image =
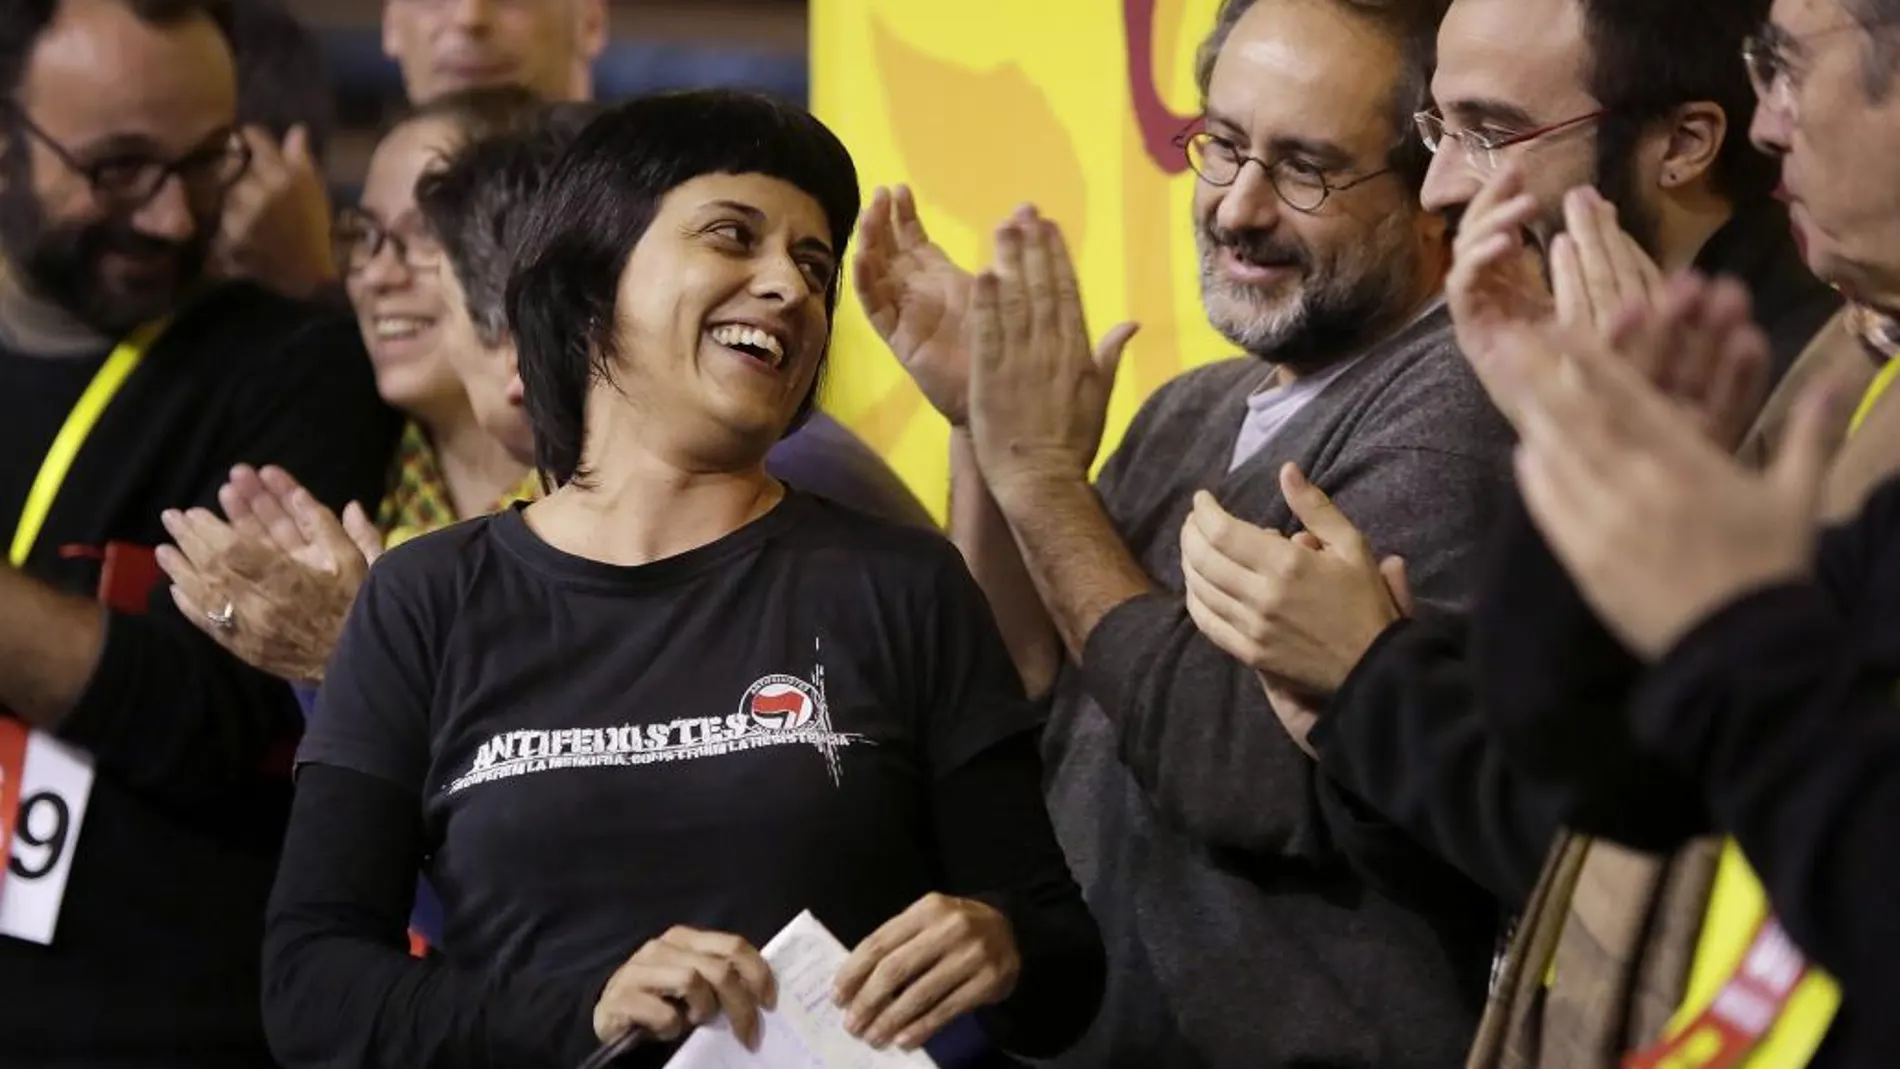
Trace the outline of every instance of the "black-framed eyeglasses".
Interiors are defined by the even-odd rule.
[[[1247,163],[1253,163],[1259,166],[1276,194],[1287,206],[1302,213],[1316,213],[1332,194],[1345,191],[1392,171],[1391,166],[1342,180],[1323,169],[1301,161],[1285,159],[1273,162],[1247,154],[1234,141],[1204,129],[1181,133],[1173,143],[1184,151],[1189,165],[1202,180],[1219,187],[1232,186]]]
[[[45,146],[63,165],[88,182],[95,197],[110,210],[121,213],[138,211],[151,201],[175,175],[194,201],[223,195],[243,177],[251,163],[251,149],[237,130],[231,130],[217,143],[207,145],[170,161],[135,153],[114,154],[95,160],[84,160],[38,125],[19,105],[10,103],[4,106],[21,129]]]
[[[1468,166],[1478,174],[1487,175],[1498,170],[1503,150],[1530,142],[1601,118],[1608,114],[1607,109],[1600,109],[1524,131],[1502,132],[1489,132],[1478,130],[1458,130],[1448,127],[1442,114],[1435,110],[1422,111],[1413,116],[1420,139],[1429,152],[1436,156],[1447,141],[1456,142],[1464,149]]]
[[[405,230],[399,226],[386,226],[373,215],[361,208],[344,208],[338,214],[333,232],[336,259],[339,267],[350,273],[363,271],[378,257],[386,246],[392,247],[398,260],[411,270],[418,272],[436,269],[443,260],[443,250],[434,236],[424,228]]]

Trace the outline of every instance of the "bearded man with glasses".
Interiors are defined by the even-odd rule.
[[[1754,102],[1745,68],[1735,60],[1744,38],[1765,16],[1769,0],[1454,0],[1440,29],[1432,108],[1417,116],[1421,137],[1435,155],[1421,194],[1424,204],[1457,216],[1460,225],[1495,233],[1501,227],[1519,228],[1555,276],[1559,257],[1595,273],[1598,257],[1639,259],[1639,288],[1687,268],[1735,275],[1747,286],[1772,343],[1770,379],[1779,379],[1840,303],[1804,269],[1790,234],[1786,211],[1774,201],[1773,166],[1749,145],[1747,119]]]
[[[18,102],[4,103],[5,118],[20,141],[35,142],[76,177],[82,177],[102,215],[96,224],[64,227],[45,217],[44,206],[29,196],[8,196],[0,220],[0,233],[10,245],[28,250],[19,266],[45,297],[73,306],[78,315],[116,333],[123,333],[174,308],[201,270],[213,233],[195,225],[197,215],[216,205],[245,172],[250,162],[249,147],[234,130],[216,130],[201,144],[174,159],[156,158],[134,143],[87,151],[83,159],[38,125]],[[168,235],[165,222],[146,230],[137,221],[176,178],[193,229]],[[124,260],[136,265],[130,270],[109,270]]]
[[[0,855],[9,858],[0,885],[0,1033],[9,1065],[247,1067],[269,1064],[258,1013],[261,923],[289,802],[288,756],[300,723],[289,687],[240,663],[180,616],[154,562],[170,510],[216,507],[218,488],[236,463],[279,463],[333,506],[377,496],[398,426],[378,401],[363,349],[348,320],[246,285],[208,282],[205,263],[227,194],[250,162],[236,127],[235,74],[222,7],[207,0],[12,0],[0,6],[0,532],[11,540],[0,570]],[[223,628],[244,627],[224,606],[211,607]]]

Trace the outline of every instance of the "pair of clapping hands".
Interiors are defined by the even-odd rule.
[[[958,1017],[1009,997],[1022,967],[1011,926],[999,910],[974,900],[931,893],[863,940],[852,952],[834,982],[834,1002],[845,1009],[847,1030],[875,1047],[917,1048]],[[755,1050],[760,1036],[760,1010],[774,1008],[778,990],[770,967],[752,945],[735,935],[677,927],[644,945],[610,978],[593,1012],[594,1031],[602,1041],[612,1041],[636,1027],[660,1040],[672,1040],[724,1013],[741,1043]]]
[[[1461,348],[1493,400],[1521,435],[1515,459],[1521,491],[1533,520],[1599,615],[1639,656],[1658,658],[1701,619],[1748,590],[1805,573],[1817,530],[1819,490],[1846,408],[1825,383],[1800,402],[1774,465],[1764,473],[1748,472],[1731,457],[1763,399],[1770,350],[1741,285],[1687,275],[1669,280],[1617,223],[1614,208],[1592,189],[1574,190],[1564,200],[1565,232],[1551,241],[1545,265],[1524,243],[1525,228],[1541,211],[1515,170],[1506,169],[1472,201],[1457,237],[1446,295]],[[1286,499],[1305,529],[1290,537],[1237,520],[1202,493],[1182,535],[1189,613],[1211,641],[1258,671],[1277,714],[1303,749],[1323,698],[1337,688],[1380,632],[1411,608],[1402,561],[1377,561],[1365,536],[1290,464],[1281,476]]]
[[[1122,353],[1138,327],[1124,322],[1093,343],[1085,318],[1075,268],[1060,228],[1025,205],[995,230],[995,259],[992,267],[973,274],[954,264],[927,235],[908,188],[876,189],[859,222],[854,281],[868,318],[932,405],[959,431],[968,431],[983,480],[1006,514],[1034,506],[1046,482],[1086,482],[1105,430],[1110,393]]]
[[[224,519],[205,508],[167,511],[161,518],[174,543],[157,549],[157,561],[172,581],[172,597],[183,616],[248,664],[294,683],[320,683],[350,607],[370,565],[382,552],[382,536],[360,506],[351,504],[340,519],[282,468],[238,466],[217,495]]]

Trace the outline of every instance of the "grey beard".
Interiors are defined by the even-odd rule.
[[[1409,264],[1395,264],[1374,274],[1361,277],[1352,289],[1317,290],[1309,285],[1293,300],[1271,310],[1252,308],[1255,313],[1239,323],[1213,311],[1215,293],[1225,293],[1229,298],[1227,306],[1253,307],[1244,290],[1217,278],[1208,259],[1204,259],[1202,290],[1211,325],[1236,346],[1256,358],[1304,373],[1314,371],[1356,354],[1368,339],[1381,335],[1403,313],[1414,273]]]

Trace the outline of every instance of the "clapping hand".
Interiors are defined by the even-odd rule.
[[[1310,735],[1330,697],[1305,691],[1289,681],[1266,672],[1256,672],[1270,707],[1294,743],[1311,758],[1319,758],[1310,741]],[[1397,557],[1388,557],[1380,563],[1379,570],[1394,604],[1402,616],[1410,617],[1414,612],[1414,604],[1403,560]],[[1302,531],[1293,536],[1292,541],[1304,548],[1317,551],[1323,546],[1310,532]]]
[[[951,261],[930,238],[919,217],[911,190],[901,184],[893,191],[877,188],[859,219],[854,274],[855,289],[871,323],[931,403],[954,426],[963,426],[968,420],[969,361],[964,338],[966,316],[974,278]]]
[[[1208,492],[1199,493],[1181,534],[1181,550],[1188,612],[1203,633],[1236,659],[1302,693],[1328,695],[1338,688],[1381,632],[1402,614],[1391,591],[1393,571],[1402,578],[1402,563],[1395,557],[1380,563],[1363,533],[1290,462],[1280,472],[1282,495],[1305,530],[1289,537],[1229,515]]]
[[[1549,255],[1556,316],[1561,325],[1607,332],[1615,319],[1631,307],[1649,306],[1661,295],[1662,271],[1634,239],[1620,227],[1616,209],[1592,187],[1577,187],[1566,194],[1564,202],[1565,231],[1552,239]]]
[[[1661,307],[1629,314],[1606,341],[1593,330],[1552,325],[1515,331],[1507,356],[1494,366],[1494,380],[1520,433],[1517,465],[1520,487],[1531,516],[1590,604],[1623,641],[1645,658],[1659,657],[1705,616],[1750,590],[1805,575],[1818,533],[1820,486],[1845,413],[1825,384],[1801,400],[1775,463],[1764,473],[1745,471],[1677,401],[1647,381],[1640,369],[1667,363],[1707,370],[1712,396],[1733,396],[1766,351],[1766,340],[1749,320],[1747,296],[1736,283],[1676,279]]]
[[[1555,305],[1536,251],[1525,242],[1526,229],[1543,211],[1535,196],[1527,192],[1521,170],[1508,165],[1483,186],[1468,205],[1454,238],[1452,266],[1446,280],[1446,296],[1460,348],[1482,378],[1509,328],[1542,323],[1554,314]]]
[[[182,614],[232,653],[253,666],[292,682],[319,682],[370,562],[381,552],[381,536],[360,507],[352,503],[340,520],[283,470],[269,466],[260,472],[240,465],[218,495],[225,521],[205,509],[166,512],[161,519],[175,544],[158,548],[156,561],[172,580],[171,596]]]
[[[969,315],[969,349],[971,354],[970,423],[977,460],[986,482],[1006,514],[1032,505],[1043,479],[1086,482],[1105,430],[1109,400],[1121,354],[1137,328],[1129,322],[1112,329],[1092,348],[1075,271],[1059,228],[1044,219],[1020,214],[997,230],[997,267],[978,276]]]
[[[1706,439],[1728,453],[1737,449],[1760,409],[1769,385],[1770,349],[1766,336],[1750,324],[1750,302],[1746,289],[1731,281],[1712,285],[1695,275],[1683,275],[1662,285],[1659,296],[1628,308],[1608,323],[1607,330],[1581,329],[1602,337],[1608,349],[1619,354],[1635,372],[1666,396]]]
[[[1544,213],[1541,204],[1526,189],[1521,170],[1509,165],[1485,184],[1468,208],[1454,244],[1453,265],[1446,284],[1447,299],[1460,347],[1499,408],[1510,415],[1490,381],[1491,370],[1513,329],[1550,323],[1607,333],[1625,312],[1653,305],[1662,290],[1660,269],[1633,237],[1619,227],[1615,208],[1591,187],[1579,187],[1566,194],[1563,207],[1565,230],[1551,238],[1546,265],[1524,239],[1530,225]]]

